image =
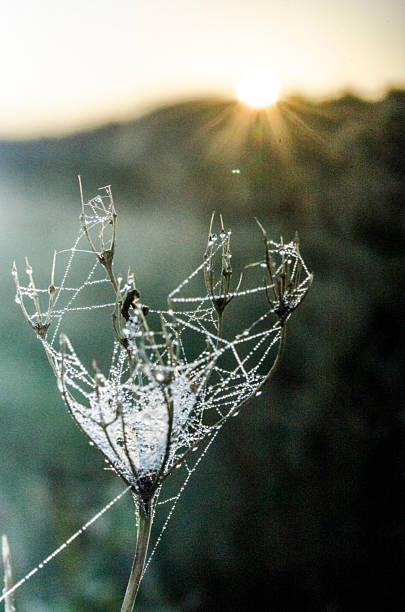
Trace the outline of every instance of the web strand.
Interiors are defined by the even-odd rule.
[[[10,589],[2,594],[0,597],[0,602],[4,601],[7,597],[23,585],[47,564],[66,548],[77,538],[81,535],[119,500],[132,488],[129,486],[120,493],[109,502],[87,522],[69,538],[65,541],[33,569],[29,572]]]

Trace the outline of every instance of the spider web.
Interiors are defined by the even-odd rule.
[[[223,280],[231,277],[230,233],[223,228],[217,233],[210,233],[203,261],[186,279],[169,294],[167,308],[157,309],[140,301],[133,272],[112,278],[116,215],[110,185],[101,189],[99,195],[82,204],[81,229],[72,247],[55,252],[50,284],[47,288],[36,288],[31,266],[26,259],[27,284],[21,284],[16,266],[12,270],[17,289],[16,298],[27,320],[41,341],[58,381],[59,388],[74,420],[132,490],[141,496],[154,479],[160,483],[179,466],[186,470],[185,480],[177,495],[158,504],[173,503],[150,557],[152,557],[181,494],[197,466],[224,423],[255,395],[259,395],[271,372],[279,351],[285,321],[302,300],[313,278],[302,260],[296,241],[285,244],[266,240],[266,259],[246,266],[242,290],[239,283],[234,290]],[[122,321],[112,345],[110,370],[104,375],[94,362],[90,368],[83,364],[65,330],[83,330],[76,320],[90,315],[86,335],[90,335],[97,310]],[[219,330],[219,319],[232,300],[231,308],[242,316],[233,325],[234,334],[229,338]],[[287,276],[291,281],[288,289],[277,279]],[[259,301],[263,312],[257,316]],[[103,264],[111,257],[111,267]],[[128,296],[137,296],[128,303]]]

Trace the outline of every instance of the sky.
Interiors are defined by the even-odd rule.
[[[135,116],[162,104],[199,96],[218,96],[235,97],[237,84],[249,70],[259,67],[270,69],[280,77],[283,94],[297,93],[319,99],[350,91],[368,98],[379,98],[389,87],[405,87],[405,2],[401,0],[341,0],[337,3],[323,0],[70,0],[10,0],[2,2],[0,48],[1,68],[0,137],[20,138],[66,132]]]

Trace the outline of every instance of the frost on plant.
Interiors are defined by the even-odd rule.
[[[284,342],[286,323],[307,294],[312,278],[300,254],[297,238],[289,243],[270,241],[263,227],[258,223],[264,246],[263,260],[247,264],[234,281],[231,260],[231,232],[225,230],[221,217],[215,232],[213,216],[202,264],[168,295],[167,307],[163,310],[151,307],[137,286],[135,273],[130,269],[125,277],[116,274],[114,268],[117,217],[110,188],[105,186],[97,196],[82,205],[80,232],[72,248],[55,253],[49,287],[42,289],[36,287],[31,267],[26,260],[27,283],[20,282],[16,266],[13,270],[17,291],[16,299],[43,346],[58,381],[59,389],[74,420],[132,490],[137,503],[146,517],[153,512],[153,504],[163,482],[176,467],[191,460],[191,453],[209,442],[224,422],[259,392],[276,368]],[[63,329],[65,318],[89,314],[100,307],[111,313],[114,336],[111,349],[111,368],[104,374],[95,361],[87,367],[83,364]],[[77,269],[83,270],[86,264],[88,270],[77,286]],[[237,312],[242,312],[240,327],[237,320],[227,323]],[[237,330],[230,338],[227,333],[227,328]],[[62,273],[58,268],[65,258]],[[91,335],[91,319],[87,333]],[[109,291],[111,298],[104,302]]]

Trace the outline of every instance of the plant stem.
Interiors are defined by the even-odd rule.
[[[3,592],[7,592],[9,590],[13,587],[13,581],[10,550],[8,542],[7,536],[3,534],[2,537],[2,556],[4,571],[4,588]],[[4,603],[5,605],[4,612],[15,612],[16,610],[14,603],[14,593],[9,594],[11,595],[6,596]]]
[[[142,577],[145,564],[153,518],[153,502],[150,503],[148,510],[145,510],[140,502],[135,499],[138,522],[138,527],[136,549],[135,555],[128,583],[125,595],[121,609],[121,612],[132,612],[134,608],[137,594]]]

